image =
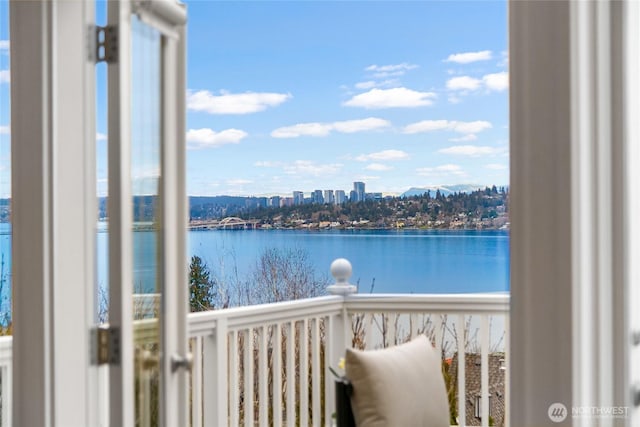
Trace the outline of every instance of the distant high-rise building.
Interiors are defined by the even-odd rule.
[[[259,197],[257,198],[256,199],[256,206],[259,207],[263,208],[267,206],[268,202],[267,198],[265,197]]]
[[[335,203],[334,202],[334,194],[333,190],[324,190],[324,203],[331,204]]]
[[[356,191],[351,189],[349,199],[352,202],[357,202],[358,200],[358,196]]]
[[[269,199],[269,206],[272,207],[279,208],[281,199],[280,196],[274,196],[270,198]]]
[[[346,198],[345,191],[343,190],[335,190],[335,203],[336,205],[345,203],[346,202]]]
[[[356,194],[356,201],[364,201],[365,199],[365,183],[363,182],[354,182],[353,185],[353,190]]]
[[[283,197],[281,201],[281,205],[286,207],[293,206],[294,202],[294,201],[293,197]]]
[[[313,203],[322,204],[324,203],[324,199],[322,190],[314,190],[313,195],[312,193]]]
[[[304,204],[304,193],[301,191],[293,191],[293,204],[296,205],[300,205]]]

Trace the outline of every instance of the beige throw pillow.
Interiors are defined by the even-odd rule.
[[[407,343],[381,350],[363,351],[348,349],[346,354],[345,373],[353,386],[351,401],[355,420],[357,427],[449,427],[448,401],[441,369],[441,360],[439,355],[425,336],[422,335]]]

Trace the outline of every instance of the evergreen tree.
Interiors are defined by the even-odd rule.
[[[215,283],[211,278],[211,273],[205,262],[199,256],[192,256],[190,266],[189,276],[190,292],[190,310],[193,312],[210,310],[214,308],[213,302],[215,293]]]

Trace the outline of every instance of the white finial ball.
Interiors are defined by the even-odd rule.
[[[351,277],[352,273],[352,265],[347,259],[343,258],[338,258],[331,263],[330,270],[332,275],[338,283],[342,283],[346,282]]]

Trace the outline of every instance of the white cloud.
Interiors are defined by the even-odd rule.
[[[422,92],[416,91],[402,87],[386,89],[375,88],[367,92],[355,96],[349,100],[343,103],[343,105],[353,107],[360,107],[368,109],[397,108],[403,108],[429,106],[433,104],[433,100],[436,98],[436,94],[432,92]]]
[[[10,126],[0,126],[0,135],[5,134],[5,135],[9,135],[10,133]]]
[[[0,40],[0,51],[8,51],[10,48],[10,41],[8,40]]]
[[[369,117],[371,118],[342,121],[338,121],[331,123],[303,123],[285,127],[278,128],[271,132],[271,136],[275,138],[294,138],[302,136],[307,136],[320,137],[329,135],[330,131],[335,131],[343,133],[353,133],[367,131],[377,130],[388,127],[392,124],[388,121],[380,118]]]
[[[454,146],[438,150],[438,153],[456,155],[475,157],[487,155],[496,155],[505,153],[505,149],[486,146],[461,145],[459,146]]]
[[[503,91],[507,89],[509,83],[508,72],[504,71],[496,73],[484,75],[481,79],[475,78],[468,76],[460,76],[449,79],[446,84],[447,88],[452,91],[459,91],[463,92],[470,91],[476,91],[485,88],[488,92],[495,91]]]
[[[480,88],[482,84],[481,80],[467,76],[462,76],[449,79],[446,84],[448,90],[476,90]]]
[[[470,52],[451,54],[444,62],[453,62],[461,64],[466,64],[479,61],[490,60],[492,57],[492,52],[489,50],[482,51]]]
[[[403,131],[406,134],[411,134],[422,133],[441,130],[450,130],[458,133],[467,134],[473,134],[492,128],[492,124],[487,121],[476,121],[468,122],[441,120],[426,120],[407,125]],[[468,135],[467,138],[471,138]]]
[[[483,76],[483,82],[488,90],[497,91],[503,91],[509,88],[509,81],[508,72],[500,72]]]
[[[417,175],[433,178],[439,178],[451,176],[467,176],[461,166],[454,164],[445,164],[435,167],[425,167],[416,169]]]
[[[441,130],[447,130],[451,128],[451,122],[447,120],[426,120],[415,123],[409,125],[404,128],[404,133],[409,134],[427,132]]]
[[[278,128],[271,132],[271,136],[275,138],[294,138],[302,136],[309,136],[320,137],[329,135],[332,128],[331,124],[315,123],[302,123],[300,124]]]
[[[256,167],[262,167],[273,168],[282,166],[282,163],[280,162],[268,161],[258,161],[254,163],[255,168]]]
[[[304,160],[297,160],[292,163],[284,166],[285,173],[292,175],[310,175],[316,177],[324,177],[338,173],[343,166],[342,164],[318,164],[312,161]]]
[[[408,71],[413,69],[418,68],[418,65],[408,63],[404,63],[385,65],[378,65],[374,64],[369,66],[364,69],[367,71],[373,73],[373,77],[378,78],[382,78],[400,76],[404,75]]]
[[[365,90],[367,89],[371,89],[377,86],[377,82],[372,80],[368,81],[367,81],[356,83],[355,86],[358,89]]]
[[[389,149],[391,150],[385,150],[368,154],[364,154],[357,157],[355,160],[363,162],[370,161],[392,161],[409,159],[409,155],[405,152],[400,150]]]
[[[388,127],[392,124],[388,121],[383,119],[370,117],[371,118],[353,120],[341,121],[333,123],[333,127],[336,131],[344,133],[354,133],[364,131],[374,130]]]
[[[187,96],[187,107],[189,110],[206,112],[212,114],[247,114],[259,112],[271,107],[277,106],[292,98],[292,94],[274,93],[262,93],[250,92],[234,94],[225,91],[221,91],[219,96],[205,90],[194,92],[189,92]]]
[[[11,79],[10,78],[10,71],[8,70],[0,70],[0,83],[9,83]]]
[[[100,132],[96,133],[96,140],[99,141],[104,141],[108,139],[107,135],[102,133],[98,133]]]
[[[356,89],[365,90],[374,88],[379,87],[377,88],[384,87],[393,87],[401,85],[399,79],[386,79],[388,80],[378,81],[372,80],[356,83],[355,86]]]
[[[488,164],[484,166],[486,169],[495,170],[505,170],[509,167],[503,164],[497,164],[493,163],[495,164]]]
[[[218,147],[227,144],[237,144],[248,135],[245,131],[234,129],[229,129],[217,132],[209,128],[202,128],[200,129],[191,129],[187,132],[186,137],[189,149],[198,149]]]
[[[476,133],[492,128],[492,124],[487,121],[479,121],[465,122],[453,121],[452,124],[452,130],[461,133],[465,134],[472,133]]]
[[[388,171],[393,169],[393,167],[379,163],[371,163],[365,167],[366,170],[377,171]]]

